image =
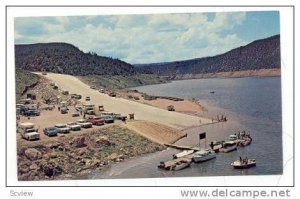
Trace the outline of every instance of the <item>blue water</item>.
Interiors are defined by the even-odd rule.
[[[198,138],[199,132],[207,132],[207,141],[226,139],[229,135],[238,131],[245,130],[251,134],[253,141],[250,146],[244,148],[240,148],[236,151],[227,154],[219,153],[216,159],[200,164],[192,164],[190,168],[175,172],[167,171],[163,171],[157,168],[157,164],[162,161],[171,159],[171,155],[178,151],[174,149],[168,149],[168,150],[135,158],[113,166],[109,171],[97,175],[93,174],[93,178],[122,178],[155,177],[202,176],[223,175],[255,175],[278,174],[282,174],[282,142],[281,89],[281,81],[280,77],[251,77],[247,78],[235,78],[199,79],[175,81],[165,84],[143,86],[134,88],[142,92],[154,95],[180,97],[185,99],[194,98],[199,99],[200,103],[208,110],[198,115],[210,117],[220,114],[224,114],[229,119],[228,122],[194,128],[186,130],[188,134],[187,138],[179,140],[177,144],[194,146],[198,145]],[[257,162],[257,166],[248,170],[235,170],[230,165],[231,162],[239,158],[239,156],[251,158],[255,158]],[[211,91],[215,92],[213,95]]]

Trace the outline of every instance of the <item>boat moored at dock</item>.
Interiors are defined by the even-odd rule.
[[[220,152],[228,153],[233,151],[236,150],[237,150],[237,143],[234,141],[224,141],[226,142],[222,143],[222,148],[219,149]]]
[[[194,150],[185,150],[181,152],[173,155],[173,157],[174,159],[183,157],[191,154],[194,153]]]
[[[203,151],[199,151],[193,154],[192,158],[193,162],[198,163],[203,162],[216,158],[216,153],[212,150],[201,150]]]

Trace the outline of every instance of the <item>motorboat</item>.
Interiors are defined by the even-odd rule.
[[[256,165],[256,160],[254,159],[247,159],[245,160],[237,160],[232,163],[231,162],[231,166],[232,166],[236,169],[247,169],[253,167],[257,166]]]
[[[187,161],[189,160],[181,160],[177,162],[176,161],[175,165],[171,166],[170,169],[171,170],[172,170],[176,171],[181,170],[190,166],[191,162],[191,160]]]
[[[219,151],[222,152],[226,153],[231,152],[235,150],[237,150],[237,143],[234,141],[227,141],[223,143],[222,146]]]
[[[183,157],[191,154],[194,153],[194,150],[185,150],[181,152],[173,155],[173,157],[174,159]]]
[[[192,159],[195,163],[205,162],[206,161],[216,158],[216,153],[212,150],[201,150],[203,151],[199,151],[193,154]]]
[[[174,159],[169,161],[163,162],[162,160],[158,166],[159,168],[167,170],[172,170],[176,171],[181,170],[189,166],[190,166],[190,165],[192,161],[190,158],[181,158],[177,159]]]
[[[243,147],[244,147],[251,144],[252,140],[251,139],[247,139],[242,141],[238,144]]]

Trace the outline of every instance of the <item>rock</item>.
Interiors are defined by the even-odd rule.
[[[30,175],[30,173],[25,173],[23,174],[18,176],[18,180],[23,181],[27,181]]]
[[[62,145],[62,143],[56,142],[55,143],[51,143],[46,146],[49,147],[51,149],[55,149]]]
[[[96,166],[100,164],[100,160],[96,159],[98,158],[94,158],[90,160],[86,160],[85,166],[88,168],[90,168]]]
[[[18,171],[20,174],[24,174],[29,172],[29,168],[19,168]]]
[[[62,169],[58,166],[52,163],[48,163],[50,164],[43,165],[43,171],[45,175],[46,176],[50,177],[58,175],[62,173]]]
[[[32,170],[37,170],[38,168],[37,164],[32,164],[32,166],[31,164],[29,168]]]
[[[41,152],[33,148],[30,148],[25,150],[25,155],[29,160],[33,161],[41,158],[42,156]]]
[[[49,154],[50,158],[57,158],[57,156],[58,156],[56,152],[53,152]]]
[[[86,146],[84,142],[85,142],[85,137],[84,136],[80,136],[82,137],[75,138],[72,140],[70,144],[74,147],[79,148]]]
[[[102,136],[96,139],[96,143],[99,144],[109,146],[114,145],[114,143],[109,140],[108,137],[104,136]]]
[[[58,150],[63,151],[64,149],[64,147],[63,146],[59,146],[58,149]]]
[[[82,168],[79,168],[75,171],[79,172],[82,171]]]
[[[48,160],[50,159],[50,156],[48,154],[44,154],[43,157],[43,159]]]
[[[107,160],[110,160],[115,161],[118,157],[119,156],[115,153],[110,154],[107,158],[109,159]]]
[[[82,148],[78,150],[76,154],[77,155],[81,156],[87,153],[87,149],[86,148]],[[81,159],[80,156],[79,158]],[[76,157],[76,159],[77,159],[77,158]]]

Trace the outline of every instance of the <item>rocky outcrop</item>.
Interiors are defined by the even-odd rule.
[[[71,145],[74,147],[78,148],[85,147],[86,146],[85,141],[85,137],[83,136],[75,138],[70,142],[70,146]]]
[[[84,176],[95,170],[102,170],[117,162],[123,161],[124,159],[149,152],[154,152],[158,150],[162,150],[164,147],[148,140],[134,133],[127,129],[114,126],[91,132],[84,135],[77,135],[60,137],[59,141],[50,141],[46,143],[27,142],[23,147],[22,144],[18,144],[18,179],[24,181],[52,179],[69,179]]]
[[[41,158],[42,156],[41,152],[33,148],[28,148],[30,149],[26,149],[24,153],[25,153],[25,155],[29,160],[33,161]]]

